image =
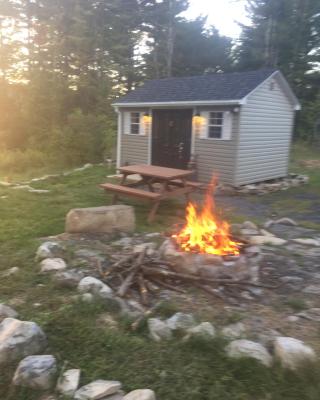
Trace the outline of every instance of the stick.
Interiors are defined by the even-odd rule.
[[[152,277],[151,280],[157,284],[173,291],[175,291],[181,293],[186,293],[185,290],[182,289],[174,286],[168,283],[157,279]]]
[[[148,263],[150,264],[170,267],[171,268],[173,268],[174,265],[171,263],[167,261],[156,260],[152,260]]]
[[[208,286],[195,283],[195,286],[214,296],[217,297],[222,300],[225,300],[225,298],[220,294],[210,287]]]
[[[228,285],[241,285],[257,287],[272,289],[276,289],[282,285],[274,286],[259,284],[248,281],[244,281],[228,279],[212,279],[206,278],[185,274],[176,273],[171,271],[159,269],[142,267],[144,274],[153,276],[154,275],[168,278],[185,280],[195,282],[216,283]]]
[[[159,304],[156,304],[156,305],[152,307],[148,310],[145,312],[134,321],[131,325],[131,329],[134,331],[138,328],[140,323],[147,317],[151,315],[157,309]]]
[[[147,305],[149,303],[148,298],[148,291],[144,281],[143,276],[144,275],[140,274],[138,276],[138,282],[141,299],[141,301],[143,305]]]
[[[147,249],[145,248],[139,255],[132,268],[132,270],[128,276],[125,279],[118,290],[117,294],[121,297],[124,297],[127,291],[131,285],[134,277],[142,265],[143,260]]]
[[[113,264],[104,274],[103,277],[106,278],[116,269],[121,266],[127,263],[128,263],[138,255],[136,254],[129,254],[131,255],[127,256]]]

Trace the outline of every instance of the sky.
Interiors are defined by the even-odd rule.
[[[200,15],[208,16],[207,24],[214,25],[219,31],[222,34],[236,39],[239,35],[241,31],[240,27],[237,24],[237,22],[248,23],[248,20],[246,16],[245,6],[246,0],[189,0],[190,6],[188,10],[183,15],[189,19],[193,19]]]

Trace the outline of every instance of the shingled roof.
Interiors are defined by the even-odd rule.
[[[160,103],[181,102],[224,101],[241,100],[276,71],[275,69],[260,69],[260,70],[245,72],[223,73],[210,74],[198,76],[171,78],[158,79],[146,81],[143,85],[138,87],[124,96],[116,100],[114,105],[118,105],[136,103]]]

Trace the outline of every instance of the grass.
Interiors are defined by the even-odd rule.
[[[56,289],[47,277],[38,274],[39,267],[34,260],[35,251],[39,243],[39,238],[60,233],[64,230],[65,215],[72,208],[109,204],[109,198],[96,186],[105,180],[108,171],[101,165],[67,176],[54,178],[32,185],[37,188],[50,190],[49,194],[40,194],[0,187],[0,272],[16,265],[22,270],[17,276],[0,279],[0,302],[8,302],[14,305],[22,319],[37,321],[48,335],[49,345],[47,352],[56,355],[61,366],[66,359],[71,367],[82,368],[82,384],[87,383],[94,379],[116,379],[123,382],[127,391],[146,386],[156,391],[158,400],[219,400],[318,400],[320,391],[320,366],[306,369],[298,375],[282,369],[277,365],[268,369],[250,360],[233,361],[227,358],[223,350],[225,343],[219,339],[211,341],[195,340],[188,342],[173,340],[169,343],[154,343],[148,338],[145,328],[135,333],[129,332],[127,321],[120,321],[118,330],[108,330],[96,322],[106,310],[101,304],[90,305],[80,304],[72,299],[73,293],[66,289]],[[135,205],[137,218],[137,230],[142,231],[163,231],[179,220],[177,214],[181,213],[181,206],[174,202],[161,206],[156,223],[151,226],[146,223],[147,207],[138,203],[129,203]],[[0,400],[37,400],[39,396],[25,389],[9,387],[14,367],[0,372]],[[299,192],[320,195],[320,171],[307,171],[311,176],[311,185],[293,190]],[[287,210],[291,203],[283,202],[283,193],[290,198],[292,191],[270,195],[279,209]],[[178,310],[175,304],[164,303],[158,313],[166,317]],[[304,150],[294,149],[292,168],[299,168],[299,159],[305,157]],[[240,214],[232,216],[234,221],[240,221],[247,218]],[[235,316],[233,322],[241,319]],[[291,302],[290,307],[298,306]]]
[[[304,310],[308,308],[308,307],[305,300],[301,298],[288,298],[285,304],[291,308],[294,312],[299,312]]]

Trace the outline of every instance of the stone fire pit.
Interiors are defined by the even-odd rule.
[[[179,250],[173,239],[165,240],[160,249],[160,253],[163,258],[171,263],[174,270],[179,273],[190,274],[199,276],[205,278],[213,279],[218,278],[231,278],[237,280],[249,280],[256,283],[259,279],[259,263],[261,260],[261,249],[255,245],[244,246],[240,255],[221,256],[217,255],[186,252]]]

